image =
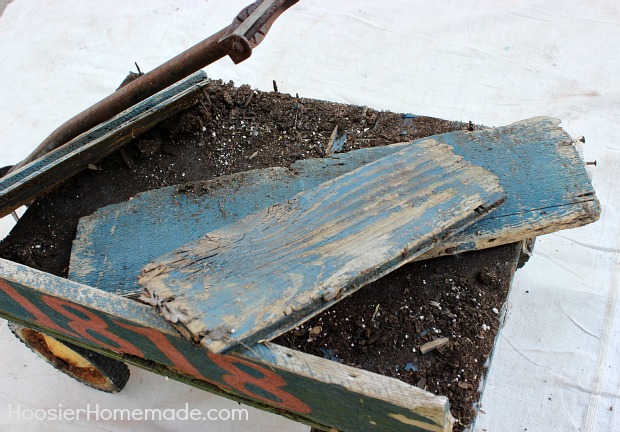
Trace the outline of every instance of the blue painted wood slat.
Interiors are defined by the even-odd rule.
[[[261,209],[290,199],[296,194],[411,145],[415,146],[424,140],[353,151],[324,158],[297,161],[290,169],[272,168],[239,173],[213,180],[160,189],[139,194],[130,201],[108,206],[81,220],[72,252],[69,278],[117,294],[136,298],[141,290],[136,279],[142,267],[159,256]],[[447,253],[465,251],[499,245],[563,229],[584,225],[598,219],[600,207],[581,160],[568,135],[558,125],[558,120],[542,117],[522,121],[508,126],[473,132],[462,131],[435,136],[434,140],[448,144],[467,161],[484,167],[496,173],[508,199],[499,209],[420,257],[422,259]]]
[[[210,233],[167,254],[145,267],[138,281],[145,289],[143,300],[151,303],[189,339],[201,344],[212,352],[221,353],[279,335],[369,283],[427,251],[480,218],[504,201],[505,195],[495,175],[456,156],[448,145],[428,140],[416,146],[411,146],[299,194],[284,203],[275,205]]]

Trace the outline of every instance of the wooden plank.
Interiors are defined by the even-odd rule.
[[[366,149],[334,156],[321,164],[306,160],[299,161],[291,167],[303,177],[339,175],[365,163],[399,150],[402,146],[417,145],[429,139],[451,146],[454,152],[465,160],[489,170],[497,175],[507,196],[506,202],[497,210],[419,258],[426,259],[442,255],[486,248],[514,242],[564,229],[582,226],[597,221],[600,215],[600,205],[581,158],[570,137],[560,126],[560,120],[548,117],[534,117],[505,126],[473,132],[460,131],[443,134],[407,143],[373,149]]]
[[[208,391],[325,429],[335,428],[344,431],[450,431],[452,422],[447,398],[435,395],[399,381],[271,344],[255,346],[234,355],[216,355],[187,341],[149,306],[145,305],[8,261],[0,258],[0,315],[12,321],[184,382]]]
[[[488,171],[463,161],[447,145],[428,140],[417,146],[412,146],[301,193],[285,203],[277,204],[209,234],[161,257],[145,267],[139,278],[139,284],[146,289],[141,299],[152,304],[189,339],[217,354],[279,335],[369,283],[430,249],[454,233],[459,231],[499,205],[505,197],[496,177]]]
[[[209,181],[161,189],[140,194],[130,201],[109,206],[80,221],[72,252],[69,278],[120,295],[137,296],[141,290],[137,282],[137,276],[144,265],[171,250],[269,206],[288,200],[296,194],[385,156],[392,154],[408,145],[417,145],[419,141],[354,151],[325,158],[297,161],[290,170],[275,168],[246,172]],[[501,208],[422,256],[426,258],[442,254],[484,248],[593,222],[598,218],[600,208],[582,162],[568,136],[558,125],[558,120],[547,118],[534,118],[503,127],[477,132],[461,131],[433,137],[437,141],[450,144],[455,152],[470,162],[496,172],[508,198]]]
[[[320,182],[295,176],[291,171],[283,168],[270,168],[240,173],[209,181],[169,187],[140,194],[127,202],[102,208],[92,215],[81,219],[73,246],[68,278],[116,294],[137,298],[141,291],[136,278],[143,267],[156,258],[202,236],[207,232],[220,228],[267,207],[289,199],[302,190],[302,186],[318,186]]]
[[[104,123],[79,136],[55,150],[0,179],[0,217],[5,216],[15,209],[45,194],[62,182],[86,168],[90,164],[95,163],[162,121],[186,109],[196,103],[201,94],[197,92],[204,87],[209,81],[204,71],[199,71],[176,84],[148,98]]]
[[[363,429],[386,430],[384,424],[372,419],[380,416],[384,416],[396,421],[403,430],[424,430],[429,427],[427,419],[432,418],[437,430],[452,429],[452,419],[450,414],[434,406],[433,401],[424,401],[423,405],[433,406],[432,411],[422,407],[418,413],[411,412],[406,414],[398,413],[383,404],[377,406],[365,399],[369,397],[376,398],[396,404],[400,401],[411,400],[412,396],[416,398],[419,389],[396,379],[388,379],[382,376],[382,380],[372,380],[372,373],[338,363],[338,367],[325,368],[325,359],[296,351],[274,344],[259,344],[250,349],[246,349],[239,353],[239,357],[249,359],[260,359],[267,360],[275,367],[283,367],[296,373],[321,382],[326,382],[345,388],[354,388],[358,394],[364,398],[360,401],[364,408],[358,411],[351,411],[348,400],[331,399],[326,402],[336,415],[325,422],[330,425],[336,425],[342,421],[343,412],[355,417],[363,424],[367,426]],[[359,430],[334,426],[338,430]],[[419,412],[428,412],[420,419]]]

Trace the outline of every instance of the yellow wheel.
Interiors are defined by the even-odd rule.
[[[35,353],[57,369],[84,384],[99,390],[112,393],[119,392],[126,384],[129,378],[129,369],[124,363],[92,351],[57,339],[32,329],[10,323],[11,332]]]

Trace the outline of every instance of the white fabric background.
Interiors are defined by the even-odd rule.
[[[209,76],[268,90],[275,78],[281,91],[317,98],[497,126],[540,114],[558,117],[569,134],[586,137],[585,160],[598,160],[592,179],[604,209],[601,220],[593,225],[538,238],[533,259],[518,273],[509,298],[510,316],[498,342],[475,431],[620,431],[620,362],[618,294],[619,282],[619,214],[617,177],[620,163],[620,4],[614,0],[549,0],[540,2],[499,0],[449,1],[303,0],[282,16],[250,59],[236,67],[227,58],[207,68]],[[113,91],[136,62],[147,71],[226,25],[249,0],[169,0],[92,2],[87,0],[13,0],[0,19],[0,165],[18,162],[61,122]],[[8,419],[8,404],[31,408],[82,407],[86,402],[108,408],[183,407],[185,402],[198,409],[238,405],[135,368],[127,388],[118,395],[102,394],[69,380],[33,356],[13,338],[3,321],[0,325],[0,424],[3,430],[98,430],[225,431],[308,430],[303,426],[254,410],[249,423],[124,423],[96,422],[15,424]],[[3,234],[11,228],[11,218],[0,221]]]

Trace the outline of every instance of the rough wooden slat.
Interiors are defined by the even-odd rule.
[[[449,343],[449,338],[439,338],[435,340],[428,342],[419,347],[422,354],[426,354],[431,351],[441,347]]]
[[[136,280],[141,268],[158,256],[259,210],[288,199],[298,193],[404,148],[425,140],[408,143],[353,151],[323,159],[311,159],[296,162],[291,169],[273,168],[237,174],[210,181],[165,188],[140,194],[130,201],[109,206],[80,221],[72,253],[69,278],[119,295],[136,296],[141,290]],[[433,137],[438,142],[450,143],[456,153],[473,163],[498,173],[501,184],[508,196],[502,207],[420,258],[426,258],[442,254],[494,246],[592,222],[598,218],[600,208],[582,162],[568,135],[559,127],[556,119],[534,118],[503,127],[474,132],[461,131]]]
[[[0,258],[0,316],[22,325],[40,330],[48,334],[211,392],[327,430],[333,428],[344,431],[450,431],[452,423],[447,398],[435,395],[397,380],[350,367],[272,344],[255,346],[234,355],[219,355],[210,353],[186,340],[149,306],[142,304],[5,260]]]
[[[104,123],[81,135],[44,156],[0,179],[0,217],[5,216],[15,209],[43,195],[64,181],[118,149],[140,134],[150,129],[158,123],[186,109],[196,103],[198,96],[197,91],[203,88],[209,81],[203,71],[199,71],[176,84],[148,98]]]
[[[271,207],[218,230],[167,254],[145,267],[138,281],[145,289],[144,300],[152,303],[187,337],[214,352],[221,353],[243,344],[250,345],[262,339],[271,339],[326,308],[343,297],[425,252],[498,206],[505,198],[496,177],[489,172],[466,162],[452,152],[449,146],[428,140],[417,146],[412,146],[299,194],[289,201]]]
[[[496,174],[507,195],[507,200],[499,209],[418,259],[425,259],[446,254],[486,248],[509,243],[564,229],[577,227],[599,220],[600,206],[582,160],[569,135],[559,126],[560,120],[547,117],[536,117],[514,123],[510,125],[473,132],[463,131],[453,132],[430,137],[438,142],[450,145],[456,153],[467,161],[485,168]],[[321,164],[306,160],[300,161],[290,167],[304,177],[331,175],[340,175],[358,166],[397,151],[403,146],[415,145],[427,139],[372,149],[366,149],[334,156]]]
[[[209,181],[169,187],[140,194],[127,202],[102,208],[92,215],[81,219],[72,250],[69,278],[117,294],[136,298],[141,291],[136,278],[143,267],[156,258],[202,236],[207,232],[215,230],[274,204],[286,201],[302,190],[302,186],[319,186],[313,179],[301,179],[285,168],[269,168],[241,173]]]

